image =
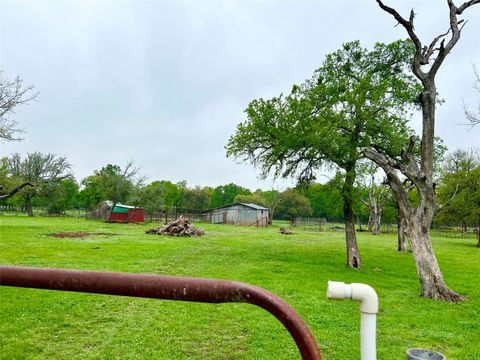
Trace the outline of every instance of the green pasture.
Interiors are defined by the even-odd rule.
[[[145,230],[155,225],[111,224],[80,219],[0,216],[0,256],[2,264],[202,277],[237,280],[260,286],[280,296],[292,305],[310,326],[316,337],[325,359],[359,359],[359,316],[358,303],[347,301],[327,301],[326,296],[327,281],[362,282],[372,285],[379,293],[378,342],[378,359],[405,359],[404,351],[410,347],[426,347],[445,353],[448,359],[480,359],[480,253],[474,238],[450,238],[433,236],[435,250],[447,282],[452,288],[470,297],[465,303],[453,304],[419,298],[419,286],[411,254],[397,253],[395,234],[373,236],[366,233],[357,234],[364,267],[359,270],[345,268],[344,236],[342,231],[317,232],[294,228],[295,234],[288,236],[280,235],[276,226],[266,229],[204,224],[200,224],[207,232],[202,238],[177,238],[143,234]],[[278,321],[262,309],[246,304],[202,304],[4,287],[0,287],[0,359],[299,359],[298,352],[292,339]],[[94,235],[83,238],[55,238],[49,234],[70,231],[103,232],[109,235]]]

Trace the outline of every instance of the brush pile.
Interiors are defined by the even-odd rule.
[[[164,235],[186,237],[197,236],[201,236],[205,233],[203,229],[200,229],[193,226],[188,219],[182,216],[178,219],[169,222],[163,226],[158,228],[147,230],[144,232],[147,234],[151,234]]]

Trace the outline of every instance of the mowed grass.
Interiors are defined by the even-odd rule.
[[[81,269],[231,279],[258,285],[275,293],[290,303],[305,320],[314,333],[325,359],[359,359],[359,304],[351,301],[327,301],[326,296],[327,281],[362,282],[372,285],[378,292],[380,300],[377,343],[379,359],[403,359],[408,347],[424,347],[443,352],[449,359],[480,359],[480,249],[475,248],[475,240],[434,237],[434,246],[447,283],[461,293],[469,296],[469,300],[457,305],[423,299],[418,296],[420,290],[411,254],[397,253],[395,235],[374,236],[364,233],[357,234],[364,267],[360,270],[346,269],[344,237],[342,232],[311,232],[298,230],[291,236],[279,235],[277,227],[262,229],[221,225],[200,224],[207,232],[202,238],[177,238],[143,234],[145,229],[152,228],[156,224],[136,225],[114,224],[76,219],[0,216],[0,263],[11,265]],[[278,321],[262,309],[246,304],[203,304],[5,287],[0,287],[0,358],[5,359],[294,359],[301,358],[292,339]],[[48,234],[67,231],[84,231],[110,233],[82,238],[55,238]]]

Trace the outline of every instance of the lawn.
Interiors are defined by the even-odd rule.
[[[267,229],[201,224],[207,234],[200,238],[174,238],[143,234],[154,225],[112,224],[76,219],[0,216],[0,262],[9,265],[82,269],[232,279],[258,285],[280,296],[292,305],[313,330],[325,359],[359,359],[359,304],[349,301],[327,301],[326,296],[327,281],[362,282],[372,285],[378,292],[380,300],[377,335],[378,359],[403,359],[405,350],[410,347],[426,347],[442,352],[450,359],[480,359],[480,253],[473,238],[462,239],[434,237],[434,246],[447,283],[461,293],[469,296],[469,300],[459,304],[452,304],[418,298],[420,290],[411,254],[397,254],[395,235],[374,236],[364,233],[358,235],[363,264],[362,270],[346,269],[343,232],[320,232],[297,230],[290,236],[280,235],[276,226]],[[294,342],[278,321],[262,309],[246,304],[202,304],[4,287],[0,287],[0,359],[117,359],[299,359]],[[56,238],[48,234],[67,231],[85,231],[108,233],[80,238]]]

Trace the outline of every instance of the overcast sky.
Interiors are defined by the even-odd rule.
[[[337,49],[345,42],[358,39],[369,48],[377,41],[390,42],[407,36],[390,15],[381,11],[373,0],[366,1],[218,2],[138,2],[0,2],[0,67],[8,78],[20,77],[39,92],[38,102],[17,109],[15,119],[27,131],[23,142],[0,144],[0,156],[6,156],[16,152],[51,152],[68,158],[79,181],[109,163],[122,166],[131,159],[150,180],[186,180],[189,186],[198,185],[215,186],[232,182],[253,189],[285,186],[288,182],[261,181],[252,166],[237,164],[234,160],[225,158],[224,146],[240,121],[245,120],[243,111],[253,98],[268,98],[290,90],[293,83],[302,83],[321,64],[326,54]],[[438,90],[446,103],[437,112],[437,132],[450,150],[480,145],[480,126],[471,130],[464,126],[462,101],[474,104],[479,100],[473,88],[473,65],[480,67],[480,5],[465,12],[464,18],[469,19],[458,44],[438,74]],[[386,1],[407,17],[411,7],[416,11],[416,29],[425,43],[448,28],[448,10],[445,1]]]

